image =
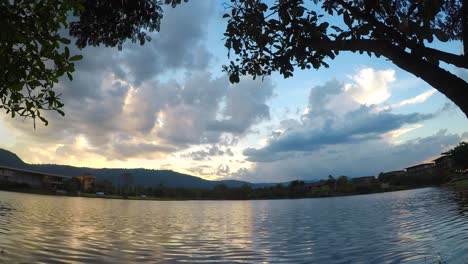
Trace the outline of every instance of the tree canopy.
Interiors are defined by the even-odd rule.
[[[449,98],[468,116],[468,83],[460,77],[440,66],[441,62],[468,70],[468,3],[464,0],[425,0],[421,1],[387,0],[378,1],[370,0],[277,0],[273,1],[253,0],[231,0],[226,5],[227,12],[224,16],[228,21],[225,33],[225,46],[229,49],[232,61],[223,69],[229,73],[231,82],[239,82],[239,75],[265,76],[277,71],[286,78],[293,76],[295,69],[305,69],[329,67],[328,63],[343,51],[357,52],[379,57],[384,56],[396,65],[422,79]],[[464,54],[454,54],[430,47],[435,38],[442,42],[453,41],[461,41],[464,46]],[[335,18],[340,17],[342,21],[329,19],[332,15]]]
[[[23,1],[0,1],[0,107],[6,110],[13,118],[17,114],[26,117],[39,118],[47,122],[41,115],[41,109],[55,110],[64,115],[60,109],[64,106],[59,100],[59,95],[55,94],[53,89],[59,78],[66,73],[71,80],[71,74],[74,70],[73,62],[81,58],[80,56],[71,56],[68,46],[70,40],[61,36],[58,32],[60,28],[67,27],[67,15],[69,11],[78,7],[75,2],[55,0],[47,1],[39,1],[25,0]]]
[[[468,169],[468,142],[460,142],[459,145],[452,149],[442,154],[448,156],[452,158],[454,165],[456,169],[463,170]]]

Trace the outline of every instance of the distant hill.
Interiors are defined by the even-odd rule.
[[[161,184],[168,187],[201,188],[209,189],[219,184],[224,184],[229,187],[239,187],[246,184],[256,188],[256,184],[243,181],[232,180],[218,181],[210,181],[197,177],[168,170],[131,169],[100,169],[62,165],[46,164],[28,164],[24,162],[15,154],[9,151],[0,148],[0,165],[21,169],[70,176],[77,176],[85,173],[89,173],[96,176],[97,180],[109,180],[115,184],[124,184],[124,179],[120,176],[126,173],[131,175],[130,179],[126,181],[135,185],[140,185],[150,187],[155,187]]]
[[[25,169],[27,168],[28,164],[24,163],[17,155],[11,152],[0,148],[0,164],[3,165],[11,167],[19,168],[23,168]]]

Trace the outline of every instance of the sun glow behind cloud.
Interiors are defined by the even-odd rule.
[[[354,83],[349,83],[345,85],[345,91],[349,92],[354,99],[359,103],[369,105],[379,104],[385,102],[391,95],[390,90],[390,84],[396,80],[395,75],[395,71],[392,69],[377,71],[371,68],[364,68],[359,71],[357,75],[351,77]]]

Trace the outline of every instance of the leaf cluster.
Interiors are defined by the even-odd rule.
[[[468,142],[460,142],[459,145],[448,151],[444,153],[441,154],[444,155],[451,157],[454,163],[455,167],[461,170],[463,170],[468,169]]]
[[[72,56],[68,47],[70,40],[61,36],[58,32],[59,29],[68,27],[67,20],[67,13],[71,10],[79,7],[77,2],[66,0],[51,0],[45,1],[24,0],[0,1],[0,107],[13,117],[17,115],[25,117],[38,118],[47,125],[47,121],[41,114],[41,110],[54,110],[63,115],[63,105],[60,101],[60,94],[56,94],[53,87],[65,73],[72,80],[71,74],[74,70],[74,62],[81,59],[81,55]]]

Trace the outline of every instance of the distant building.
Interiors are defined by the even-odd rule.
[[[408,167],[406,168],[406,172],[408,176],[423,176],[430,175],[434,173],[434,168],[435,164],[433,163],[422,163],[424,164],[419,164],[414,166]]]
[[[375,182],[376,178],[373,176],[364,176],[366,177],[362,177],[352,178],[351,181],[352,183],[357,185],[364,184],[370,184],[374,182]]]
[[[380,186],[382,189],[389,189],[390,188],[390,184],[388,183],[381,183]]]
[[[95,181],[96,177],[90,174],[85,174],[75,177],[76,178],[80,181],[81,186],[81,190],[85,191],[89,191],[93,189],[95,185]]]
[[[382,182],[389,183],[397,181],[403,176],[406,176],[407,174],[405,170],[395,170],[397,171],[392,171],[381,173],[379,175],[379,181]],[[384,188],[383,186],[382,188]]]
[[[321,188],[325,186],[328,186],[328,183],[324,180],[319,180],[321,181],[310,183],[305,183],[304,187],[309,190],[311,190],[317,188]]]
[[[380,174],[379,177],[383,177],[383,178],[387,177],[404,176],[406,175],[406,171],[404,170],[395,170],[397,171],[393,171],[385,172]]]
[[[41,188],[49,190],[55,190],[60,189],[63,185],[64,181],[71,178],[67,176],[48,173],[26,170],[19,169],[10,167],[0,166],[0,183],[2,182],[6,184],[16,183],[17,184],[24,184],[32,188]]]
[[[453,167],[453,159],[449,156],[442,156],[434,160],[435,165],[435,169],[439,172],[446,172],[450,171]]]

